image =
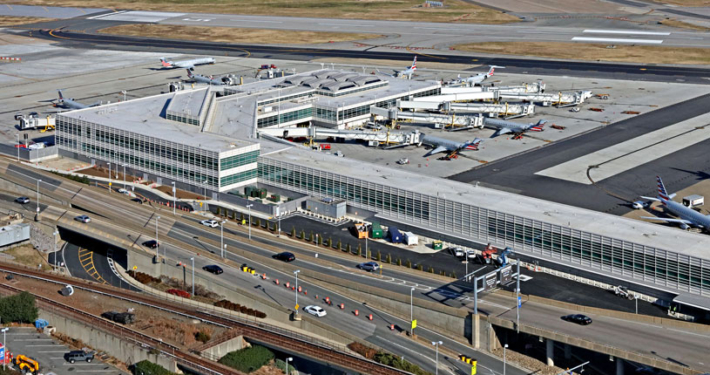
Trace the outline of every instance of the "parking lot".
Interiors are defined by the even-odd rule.
[[[33,328],[19,328],[11,327],[6,334],[6,349],[15,356],[24,355],[32,358],[38,362],[40,366],[40,373],[47,375],[53,373],[57,375],[86,374],[103,374],[110,375],[117,374],[124,375],[126,373],[110,365],[101,362],[98,356],[90,363],[82,362],[78,362],[71,364],[64,359],[64,355],[72,350],[67,346],[49,335],[39,333]]]

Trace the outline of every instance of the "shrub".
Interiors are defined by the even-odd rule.
[[[378,249],[375,260],[380,261],[381,261],[381,253]]]
[[[208,333],[201,331],[200,331],[195,334],[195,338],[196,340],[201,342],[204,343],[208,342],[211,338],[211,337]]]
[[[38,318],[38,310],[35,304],[35,297],[30,293],[23,291],[21,293],[0,299],[0,314],[3,323],[15,322],[24,323],[32,323]]]
[[[402,263],[401,258],[398,258],[397,263],[398,266],[402,266]]]
[[[453,278],[457,278],[457,276],[455,272],[456,271],[452,271],[451,273],[451,277]]]
[[[433,274],[434,272],[434,268],[431,266],[430,265],[428,272]]]
[[[417,268],[419,271],[423,271],[423,265],[419,264],[418,266],[417,264]]]
[[[154,375],[174,375],[176,374],[169,371],[161,366],[148,361],[149,360],[144,360],[133,365],[132,372],[135,375],[143,375],[147,374]]]
[[[317,243],[318,245],[322,245],[323,241],[323,237],[322,236],[318,236],[317,239]]]
[[[412,264],[410,260],[407,260],[406,262],[406,266],[407,268],[411,268],[412,266]]]
[[[296,235],[296,230],[294,226],[291,230],[290,235],[290,237],[294,238]]]
[[[336,248],[340,250],[342,249],[342,244],[341,240],[338,240],[337,245],[336,243]]]
[[[378,352],[373,358],[376,362],[380,363],[399,369],[409,372],[416,375],[430,375],[432,374],[422,369],[418,366],[391,354],[382,352]]]
[[[286,371],[286,364],[283,360],[277,359],[273,362],[275,362],[275,367],[279,370],[285,374],[287,374],[285,373],[291,374],[295,373],[296,370],[294,366],[289,364],[288,367],[288,372],[284,372]]]
[[[221,216],[222,212],[221,207],[217,206],[219,207],[216,207],[216,216]]]
[[[178,296],[184,298],[190,298],[191,294],[186,291],[178,289],[168,289],[166,292],[170,294]]]
[[[236,311],[249,315],[254,316],[261,319],[266,318],[266,314],[260,311],[253,309],[249,308],[246,306],[242,306],[225,299],[219,301],[214,303],[215,306],[224,308],[229,310]]]
[[[358,244],[357,253],[358,256],[362,256],[362,249],[361,244]]]
[[[258,345],[253,345],[250,347],[228,353],[218,361],[225,365],[245,373],[249,373],[254,372],[274,359],[274,353],[262,346]]]
[[[347,347],[355,352],[368,359],[373,359],[376,354],[377,354],[377,350],[374,349],[366,346],[357,342],[353,342],[349,344],[348,343]]]
[[[305,237],[305,231],[303,230],[301,230],[300,235],[300,239],[304,239]]]
[[[161,279],[153,277],[153,276],[140,272],[136,272],[130,269],[127,273],[132,277],[143,284],[156,283],[161,283]]]

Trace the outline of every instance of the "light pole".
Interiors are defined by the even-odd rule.
[[[278,233],[277,237],[280,237],[281,228],[280,223],[281,218],[280,211],[278,217],[277,215],[278,225]]]
[[[295,294],[296,306],[298,306],[298,272],[299,274],[300,270],[295,270],[294,273],[296,278],[295,287]],[[298,308],[296,308],[296,314],[298,314]]]
[[[108,185],[109,185],[108,188],[110,194],[111,190],[111,163],[107,163],[109,169],[108,180],[109,178]]]
[[[285,362],[286,370],[286,375],[289,375],[289,362],[292,362],[293,360],[293,358],[292,357],[288,357]]]
[[[506,361],[506,349],[508,348],[508,344],[505,344],[503,348],[503,355],[504,359],[503,370],[503,375],[507,374],[506,373],[507,362]]]
[[[203,196],[205,201],[207,200],[206,193],[206,189],[208,180],[206,178],[203,183]]]
[[[55,269],[57,268],[57,256],[56,241],[56,237],[59,233],[58,231],[54,231],[53,233],[54,239],[54,255],[55,263],[54,261]]]
[[[157,261],[159,254],[159,246],[158,227],[158,221],[161,217],[160,216],[156,216],[156,222],[155,220],[156,225],[155,229],[156,237],[155,235],[156,241],[156,261]]]
[[[224,225],[226,222],[226,220],[223,220],[220,224],[221,234],[220,238],[221,244],[220,248],[221,250],[221,256],[224,257],[224,248],[223,233]]]
[[[410,290],[410,327],[414,326],[413,325],[413,293],[415,289],[413,286]],[[413,337],[413,328],[411,328],[411,333]]]
[[[516,320],[517,318],[516,327],[516,332],[519,333],[520,319],[521,300],[520,293],[520,259],[518,259],[517,262],[517,271],[516,282]]]
[[[251,240],[251,208],[253,205],[254,204],[249,204],[245,206],[248,208],[248,229],[248,239]]]
[[[191,257],[190,259],[192,263],[192,295],[194,298],[195,294],[195,288],[194,271],[194,257]]]
[[[366,233],[365,241],[366,243],[365,255],[366,261],[368,260],[368,241],[369,233]]]
[[[40,200],[39,187],[42,180],[38,178],[37,183],[37,199],[36,212],[36,216],[35,221],[39,221],[40,209]]]
[[[17,161],[20,162],[20,146],[19,148],[20,142],[20,137],[19,132],[17,135],[16,133],[17,139]]]
[[[126,181],[126,164],[123,164],[123,186],[124,190],[125,190],[127,186]]]
[[[173,196],[173,213],[175,216],[176,212],[176,190],[175,183],[174,181],[170,183],[174,186],[172,186]]]
[[[564,375],[573,374],[573,371],[586,365],[590,363],[589,361],[588,361],[565,371],[558,374],[556,375]],[[584,371],[583,368],[582,371]]]
[[[4,327],[1,331],[3,334],[3,343],[1,343],[5,346],[5,350],[7,350],[6,343],[6,333],[9,329],[7,326],[5,329]],[[3,370],[7,369],[6,368],[6,363],[5,358],[2,358],[3,362]]]
[[[638,300],[639,296],[638,294],[634,294],[635,304],[635,313],[638,314]]]
[[[435,375],[438,375],[438,350],[439,346],[443,344],[442,340],[437,342],[432,342],[432,346],[433,344],[436,348],[436,358],[435,371]]]

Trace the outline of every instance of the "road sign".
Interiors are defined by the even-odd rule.
[[[415,319],[416,320],[412,320],[411,324],[411,328],[412,330],[416,328],[417,326],[417,320]]]
[[[472,361],[471,364],[472,364],[471,371],[471,375],[476,375],[477,371],[477,361]]]
[[[521,298],[522,300],[521,296],[518,296],[518,308],[521,308]]]
[[[298,310],[300,306],[298,305],[300,304],[296,304],[295,306],[295,310]]]
[[[112,182],[109,182],[109,186],[112,186]]]
[[[5,348],[3,344],[0,344],[0,358],[4,359],[3,360],[4,362],[5,358]]]

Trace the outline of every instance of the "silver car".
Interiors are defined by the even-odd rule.
[[[367,263],[362,263],[357,265],[357,268],[367,271],[372,272],[379,270],[380,267],[379,267],[378,263],[374,262],[365,262]]]
[[[84,223],[89,223],[91,220],[89,216],[85,215],[82,215],[75,217],[74,220]]]

